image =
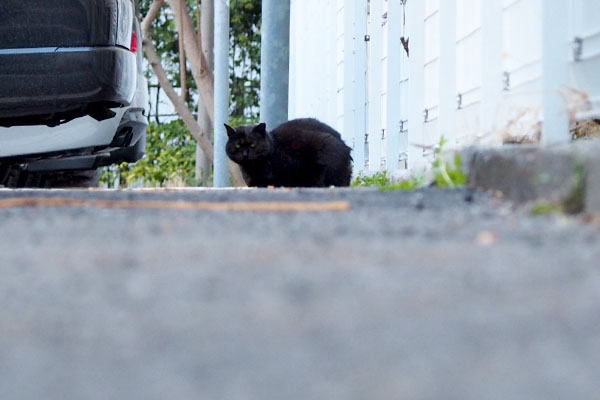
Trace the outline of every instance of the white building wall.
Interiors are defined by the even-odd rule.
[[[338,0],[291,0],[290,83],[289,114],[290,118],[313,117],[339,129],[337,112],[338,68],[337,39],[338,35],[337,14]]]
[[[367,137],[368,143],[367,148],[368,156],[367,169],[370,171],[379,171],[382,167],[381,163],[382,151],[382,141],[381,139],[384,127],[382,120],[382,109],[384,105],[382,98],[385,91],[384,80],[384,71],[382,61],[385,51],[384,47],[383,16],[385,12],[383,0],[370,3],[370,9],[368,15],[367,35],[370,37],[367,43],[367,85],[368,97],[367,116],[368,124]]]
[[[425,155],[431,154],[431,150],[435,144],[439,139],[438,129],[440,81],[440,65],[439,61],[440,49],[440,0],[425,0],[425,6],[424,31],[425,37],[424,48],[425,46],[424,58],[424,110],[423,145],[429,147],[424,150]]]
[[[580,106],[578,112],[580,118],[585,118],[591,116],[597,116],[596,110],[600,110],[600,2],[596,0],[571,0],[569,16],[572,22],[569,31],[570,36],[575,39],[573,45],[573,57],[570,70],[570,77],[573,90],[569,93],[570,101],[575,104]]]
[[[426,0],[422,1],[380,0],[292,0],[290,118],[315,117],[337,128],[353,150],[355,172],[419,168],[427,164],[442,135],[449,140],[449,146],[459,146],[475,142],[499,144],[506,135],[532,135],[538,131],[545,107],[557,124],[563,124],[567,117],[600,115],[600,2],[596,0]],[[568,141],[568,132],[545,132],[546,139]],[[549,42],[556,31],[560,39],[555,47]],[[563,5],[568,12],[544,12]],[[400,38],[408,40],[410,57],[406,53]],[[556,30],[556,26],[568,27],[568,36]],[[569,76],[561,78],[563,69]]]

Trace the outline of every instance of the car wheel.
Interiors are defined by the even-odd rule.
[[[93,170],[79,170],[71,171],[49,172],[43,174],[38,184],[40,186],[47,188],[82,188],[97,187],[100,179],[101,174],[99,169]]]

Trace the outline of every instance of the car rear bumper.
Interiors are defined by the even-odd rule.
[[[19,119],[40,123],[58,113],[66,116],[78,114],[85,115],[90,113],[89,107],[95,105],[106,107],[126,106],[130,104],[135,92],[137,75],[135,54],[123,48],[115,46],[67,48],[32,48],[0,50],[0,125],[4,126],[19,125]],[[40,120],[36,121],[32,116],[39,116]]]
[[[30,172],[78,169],[76,170],[90,169],[118,162],[134,162],[143,156],[145,148],[145,134],[148,124],[143,108],[128,108],[113,109],[117,116],[100,122],[88,117],[76,119],[58,127],[38,126],[19,126],[8,128],[0,128],[0,167],[14,165],[27,165]]]

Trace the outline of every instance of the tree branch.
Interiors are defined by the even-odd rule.
[[[177,29],[182,35],[184,39],[184,46],[194,79],[199,90],[199,94],[211,120],[214,121],[214,85],[213,74],[202,51],[201,40],[199,40],[200,33],[196,32],[186,4],[178,0],[167,0],[173,12]],[[185,7],[182,11],[181,7]]]
[[[213,152],[213,147],[211,142],[207,137],[204,132],[202,132],[193,115],[181,98],[176,92],[173,87],[161,64],[160,59],[151,40],[146,39],[146,33],[144,33],[143,45],[146,56],[158,81],[160,86],[164,91],[174,106],[176,111],[180,116],[192,135],[198,142],[200,146],[212,162]]]
[[[157,18],[160,11],[164,3],[164,0],[154,0],[147,14],[143,20],[141,26],[142,32],[150,35],[152,22]],[[144,37],[152,38],[151,37],[144,34]]]
[[[154,19],[156,19],[165,0],[155,0],[152,4],[149,11],[142,24],[143,48],[147,58],[160,86],[165,92],[171,101],[180,117],[209,159],[213,162],[213,146],[210,140],[202,130],[185,103],[175,91],[162,65],[151,38],[151,26]],[[229,161],[228,166],[234,182],[235,186],[246,186],[239,168],[235,163]],[[210,104],[213,105],[213,90],[210,93]],[[191,27],[191,20],[187,14],[186,15]],[[212,82],[212,74],[210,74],[211,87],[213,87]],[[212,108],[209,114],[212,120]],[[196,38],[195,31],[191,37]],[[172,11],[177,15],[177,10]],[[200,48],[200,54],[204,57]],[[202,96],[203,102],[206,96]],[[188,34],[183,37],[190,37]],[[203,79],[207,79],[205,74]]]
[[[179,32],[178,44],[179,46],[179,53],[180,75],[181,97],[184,102],[186,102],[187,94],[187,79],[186,56],[183,42],[184,40],[183,36],[184,32],[180,31]],[[180,7],[180,12],[183,12],[183,7]],[[186,0],[178,0],[182,3]]]

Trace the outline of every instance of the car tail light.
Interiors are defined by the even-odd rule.
[[[137,49],[137,36],[134,30],[132,33],[130,49],[131,52],[136,53]]]

